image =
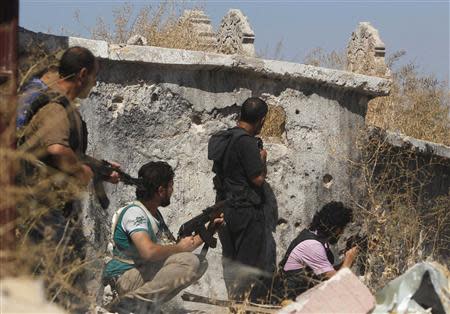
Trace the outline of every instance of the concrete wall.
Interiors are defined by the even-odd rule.
[[[105,42],[43,35],[22,31],[21,47],[24,54],[26,45],[35,40],[50,52],[76,44],[88,47],[101,58],[101,69],[96,86],[88,99],[82,102],[81,111],[89,130],[89,153],[96,157],[120,162],[125,170],[134,175],[142,164],[150,160],[165,160],[175,168],[175,190],[171,205],[162,211],[173,232],[177,231],[181,223],[197,214],[214,200],[212,181],[211,162],[207,160],[207,140],[214,132],[235,125],[239,106],[247,97],[258,96],[266,99],[269,104],[281,106],[286,113],[285,130],[281,137],[264,139],[268,154],[268,183],[265,188],[269,202],[265,209],[267,220],[267,234],[271,239],[268,252],[268,269],[272,268],[276,253],[279,257],[299,230],[309,223],[315,211],[330,200],[348,201],[357,191],[355,176],[349,173],[347,159],[359,159],[353,143],[363,125],[368,101],[375,96],[388,94],[389,80],[340,71],[284,62],[152,47],[110,45]],[[110,208],[104,212],[91,196],[86,209],[86,232],[94,246],[102,253],[107,243],[111,215],[116,208],[133,199],[135,189],[120,185],[106,187],[111,200]],[[199,284],[189,289],[205,295],[225,297],[220,260],[220,248],[209,251],[210,268]],[[324,185],[324,177],[333,181]]]
[[[449,244],[450,234],[450,216],[447,211],[450,207],[450,147],[432,142],[420,140],[392,132],[375,129],[370,129],[371,138],[379,143],[384,143],[384,154],[380,157],[374,170],[374,183],[383,183],[379,189],[381,193],[390,193],[392,188],[398,184],[397,193],[407,189],[414,192],[415,197],[411,198],[412,204],[422,218],[423,230],[429,232],[422,246],[420,254],[424,257],[432,256],[436,260],[448,266],[450,265],[450,248]],[[436,212],[436,208],[441,208],[442,212]],[[391,178],[393,179],[391,183],[385,184]],[[389,209],[389,204],[382,205]],[[390,177],[386,178],[387,173]]]

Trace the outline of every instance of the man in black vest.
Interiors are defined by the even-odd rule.
[[[351,267],[356,257],[358,251],[356,246],[345,252],[345,257],[341,265],[335,268],[333,254],[330,249],[330,244],[336,244],[345,227],[352,219],[352,210],[344,205],[340,202],[330,202],[322,207],[322,209],[314,215],[313,220],[309,228],[302,230],[298,236],[291,242],[285,255],[279,265],[279,271],[274,283],[274,290],[272,294],[272,301],[277,302],[287,299],[294,299],[300,294],[314,286],[322,281],[332,277],[336,272],[336,268],[347,267]]]
[[[253,300],[258,299],[258,289],[255,289],[256,279],[248,273],[257,273],[263,269],[266,243],[265,238],[265,226],[263,208],[264,200],[263,187],[267,172],[266,165],[267,151],[263,149],[260,140],[254,136],[259,134],[263,126],[268,109],[267,103],[258,98],[248,98],[242,105],[240,118],[236,127],[214,134],[209,141],[208,152],[208,158],[214,161],[213,170],[216,174],[214,183],[217,194],[217,201],[225,199],[230,200],[229,207],[224,210],[225,225],[219,230],[219,235],[222,245],[224,278],[229,297],[235,300],[242,300],[248,296]]]

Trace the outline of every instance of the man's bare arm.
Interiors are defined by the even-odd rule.
[[[338,269],[341,269],[345,267],[350,268],[352,265],[357,255],[358,251],[357,247],[353,247],[345,253],[345,255],[344,259],[342,263],[339,267]],[[326,279],[330,278],[336,274],[337,272],[336,270],[332,270],[323,274]]]
[[[199,240],[192,237],[187,237],[180,240],[181,241],[174,245],[160,245],[152,241],[149,236],[147,232],[143,231],[139,231],[131,234],[131,238],[138,251],[140,256],[143,260],[150,261],[158,261],[163,260],[172,255],[177,253],[186,252],[191,252],[200,245]]]

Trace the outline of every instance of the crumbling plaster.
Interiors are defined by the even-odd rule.
[[[340,200],[347,202],[359,192],[355,177],[349,173],[348,160],[359,158],[354,144],[359,131],[363,126],[368,101],[375,96],[387,95],[391,83],[385,79],[346,72],[280,61],[154,47],[113,45],[102,41],[37,34],[21,30],[21,48],[35,39],[50,52],[73,45],[82,45],[92,50],[101,59],[101,69],[96,86],[88,99],[82,101],[81,112],[89,128],[89,153],[96,157],[116,161],[122,164],[124,170],[134,175],[142,164],[150,160],[165,160],[173,166],[176,172],[174,197],[171,206],[162,210],[172,231],[176,232],[181,223],[197,214],[214,200],[212,181],[211,162],[207,160],[207,142],[210,135],[221,129],[234,126],[241,103],[249,96],[259,96],[283,108],[286,114],[285,134],[279,139],[265,138],[265,146],[268,151],[268,175],[266,211],[268,244],[267,270],[273,269],[275,254],[281,255],[298,230],[308,223],[317,209],[329,200]],[[108,242],[110,218],[116,208],[133,199],[135,189],[118,184],[106,186],[112,203],[107,211],[102,210],[91,196],[85,204],[85,232],[98,253],[102,253]],[[221,277],[220,248],[209,251],[210,268],[199,284],[190,288],[204,295],[224,297],[225,291]],[[323,177],[330,174],[333,180],[324,185]]]

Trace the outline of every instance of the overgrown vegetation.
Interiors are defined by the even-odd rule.
[[[193,50],[208,50],[212,47],[205,46],[197,32],[193,31],[193,24],[187,19],[181,18],[184,10],[188,8],[183,2],[175,1],[163,1],[156,5],[149,5],[137,10],[130,4],[126,4],[121,7],[113,10],[113,21],[112,25],[108,24],[102,17],[97,18],[96,25],[92,28],[87,28],[93,39],[105,40],[112,43],[126,43],[128,39],[134,35],[140,35],[146,38],[148,46],[153,46]],[[76,17],[81,24],[81,20],[77,13]]]
[[[397,149],[386,143],[380,133],[362,137],[357,146],[362,153],[362,161],[353,163],[361,174],[363,187],[367,194],[365,200],[355,200],[358,222],[366,229],[369,244],[366,265],[366,282],[374,291],[403,272],[410,266],[430,256],[436,258],[449,255],[450,195],[444,194],[432,199],[429,194],[432,179],[432,169],[449,169],[448,161],[432,156],[427,160],[419,160],[414,151],[403,149]],[[88,270],[93,261],[79,256],[66,260],[73,252],[73,247],[68,241],[72,235],[66,233],[62,240],[55,245],[49,240],[53,235],[50,228],[41,244],[31,243],[27,237],[30,231],[50,209],[58,208],[81,191],[78,186],[70,184],[63,189],[63,193],[52,192],[54,184],[63,181],[59,175],[40,173],[35,182],[26,186],[17,186],[2,192],[9,196],[1,199],[15,199],[19,214],[17,234],[18,246],[11,254],[14,264],[4,264],[3,273],[38,276],[45,279],[49,300],[60,301],[71,311],[81,304],[72,300],[91,302],[83,288],[76,285],[80,275]],[[390,58],[388,63],[392,70],[393,86],[391,95],[371,101],[367,118],[369,124],[400,132],[413,137],[450,145],[450,124],[449,119],[450,97],[447,87],[432,76],[421,75],[413,62],[395,69],[395,64],[404,53],[397,53]],[[177,10],[175,4],[165,2],[156,7],[148,7],[136,13],[128,4],[115,12],[114,28],[111,32],[105,21],[99,19],[92,32],[93,38],[124,44],[134,33],[146,37],[149,45],[196,50],[204,49],[188,23],[179,20],[181,11]],[[342,52],[327,53],[320,49],[315,49],[305,59],[305,63],[333,68],[344,69],[346,61]],[[36,53],[35,59],[27,57],[22,64],[21,82],[25,82],[33,74],[56,59],[43,53]],[[37,157],[21,152],[1,149],[0,159],[26,160],[32,163],[38,163]],[[271,133],[278,134],[283,128],[283,121],[275,121],[280,127]],[[7,206],[0,201],[0,207]]]
[[[303,61],[305,64],[335,69],[341,70],[345,70],[347,62],[346,56],[344,51],[334,51],[328,52],[321,48],[317,47],[308,52],[305,57]]]
[[[435,173],[441,173],[450,169],[450,163],[448,159],[428,154],[419,154],[409,147],[395,147],[386,142],[384,132],[377,129],[371,129],[358,140],[357,147],[362,153],[361,160],[352,164],[361,175],[361,185],[364,190],[364,198],[354,201],[356,212],[356,221],[364,230],[368,239],[368,248],[363,260],[366,284],[375,291],[416,263],[430,258],[446,264],[450,255],[450,214],[448,210],[450,206],[450,193],[446,190],[444,177],[436,177]]]
[[[387,58],[387,66],[391,69],[393,82],[391,91],[389,96],[377,98],[369,102],[366,120],[367,124],[394,131],[416,138],[444,144],[450,146],[450,92],[445,82],[438,81],[433,75],[427,75],[419,73],[419,67],[414,61],[397,67],[398,62],[406,55],[405,51],[397,51]],[[315,48],[304,58],[304,63],[316,66],[320,66],[342,70],[346,69],[346,52],[336,51],[327,52],[320,48]]]
[[[391,92],[389,96],[377,98],[369,103],[368,111],[366,119],[367,123],[386,129],[398,132],[416,138],[443,144],[450,146],[450,93],[445,83],[439,81],[432,75],[421,75],[418,70],[418,66],[415,63],[411,62],[392,72],[393,83]]]
[[[409,147],[395,147],[387,143],[384,130],[395,131],[416,138],[450,145],[450,94],[445,82],[440,82],[431,75],[421,74],[417,65],[412,62],[397,67],[398,61],[405,56],[405,52],[401,51],[390,56],[387,60],[387,65],[391,69],[393,83],[391,92],[389,96],[377,98],[369,102],[366,119],[367,129],[359,131],[361,134],[356,146],[362,157],[359,161],[352,161],[352,169],[360,174],[363,199],[354,200],[357,224],[361,226],[367,235],[369,248],[360,261],[365,267],[365,282],[374,292],[418,262],[431,258],[448,264],[450,237],[450,212],[450,194],[446,181],[438,182],[435,174],[448,172],[450,168],[449,160],[430,154],[419,154]],[[346,70],[346,58],[344,52],[327,52],[319,48],[312,51],[304,60],[306,64]]]
[[[89,295],[84,284],[87,278],[92,275],[93,263],[97,263],[100,257],[94,256],[86,257],[85,253],[86,247],[83,242],[84,237],[81,228],[81,212],[76,209],[70,212],[65,207],[65,203],[78,199],[85,190],[71,177],[45,166],[36,155],[19,149],[15,150],[3,147],[0,150],[0,161],[12,161],[17,164],[16,184],[3,190],[0,200],[0,208],[15,207],[17,214],[13,224],[1,226],[0,233],[10,232],[14,227],[15,235],[15,245],[12,250],[1,252],[9,258],[2,260],[2,276],[28,276],[43,280],[48,301],[57,302],[70,312],[85,311],[95,302],[95,296]],[[19,79],[19,89],[31,78],[56,62],[62,52],[50,53],[38,45],[31,45],[27,51],[20,52]],[[68,218],[58,220],[65,210]],[[84,250],[75,245],[84,246]]]
[[[82,245],[84,237],[81,231],[81,215],[75,215],[75,208],[72,213],[68,213],[70,218],[66,220],[59,220],[64,210],[64,204],[78,197],[84,191],[73,179],[59,172],[52,171],[41,163],[35,155],[18,150],[12,150],[1,148],[0,153],[0,160],[13,160],[22,167],[17,173],[16,185],[3,191],[3,196],[0,202],[1,209],[7,206],[15,206],[17,213],[17,217],[13,225],[2,226],[0,232],[8,232],[11,228],[15,228],[16,242],[14,250],[6,252],[8,260],[2,262],[2,276],[29,276],[43,280],[48,300],[57,302],[70,311],[86,310],[94,300],[88,294],[83,285],[85,281],[79,279],[88,273],[95,259],[87,259],[82,250],[74,243]],[[33,169],[32,175],[23,176],[25,164],[28,169]],[[15,204],[7,204],[2,201],[13,200]]]

